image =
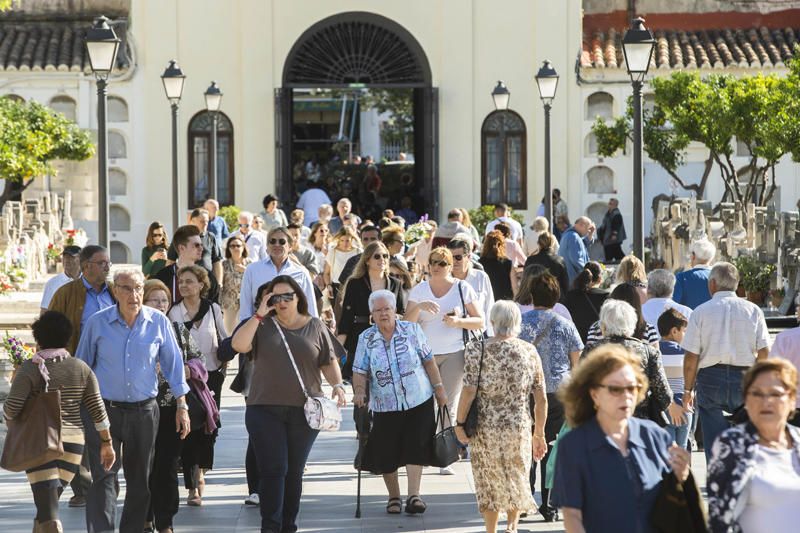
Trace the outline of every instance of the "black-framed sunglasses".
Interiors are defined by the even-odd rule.
[[[269,239],[269,244],[272,245],[278,244],[281,245],[286,245],[288,241],[286,239],[282,238],[273,238]]]
[[[278,303],[289,302],[295,299],[295,291],[285,293],[277,294],[270,297],[268,301],[268,305],[274,305]]]
[[[444,268],[445,268],[451,265],[446,261],[438,261],[432,260],[430,261],[429,262],[429,266],[438,266]]]
[[[610,394],[614,396],[620,396],[624,393],[629,393],[633,395],[636,395],[640,389],[640,385],[630,385],[624,386],[610,385],[600,384],[596,387],[607,389]]]
[[[454,261],[460,261],[464,259],[464,255],[462,254],[454,254],[453,257]]]
[[[372,258],[375,260],[379,260],[381,259],[388,260],[390,256],[388,255],[390,254],[382,253],[384,254],[377,253],[375,254],[374,254]]]

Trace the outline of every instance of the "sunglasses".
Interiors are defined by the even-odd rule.
[[[454,261],[462,261],[462,260],[464,257],[464,255],[460,254],[456,255],[456,254],[453,255]]]
[[[446,261],[435,261],[433,260],[429,262],[429,266],[438,266],[444,268],[445,268],[451,265]]]
[[[279,238],[271,238],[273,239],[269,239],[269,244],[272,245],[278,244],[281,245],[286,245],[288,241],[286,239],[282,238],[278,239]]]
[[[239,227],[248,227],[251,225],[246,223],[242,224],[244,223],[239,223]]]
[[[620,396],[624,393],[628,393],[634,395],[639,391],[641,385],[633,385],[623,386],[609,385],[599,384],[598,387],[607,389],[611,395],[616,396]]]
[[[268,301],[268,305],[274,305],[278,303],[289,302],[295,299],[295,292],[287,292],[289,293],[276,294],[271,297]]]
[[[384,253],[385,254],[383,254],[375,253],[372,258],[375,260],[376,260],[385,259],[383,260],[389,259],[389,255]]]

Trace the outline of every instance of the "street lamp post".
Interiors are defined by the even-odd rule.
[[[110,26],[108,18],[101,16],[96,18],[93,25],[86,33],[85,44],[90,63],[91,69],[96,79],[98,101],[97,106],[98,134],[98,243],[108,249],[109,244],[108,233],[109,229],[108,184],[108,142],[106,113],[107,107],[107,80],[115,63],[120,40]]]
[[[545,120],[545,141],[544,154],[545,176],[545,192],[544,199],[545,217],[555,228],[555,224],[552,218],[552,211],[553,207],[552,203],[551,162],[551,140],[550,125],[551,105],[556,93],[559,77],[557,73],[550,62],[546,60],[535,76],[539,94],[544,106]]]
[[[627,70],[633,86],[633,136],[634,144],[633,157],[634,161],[633,166],[634,224],[633,253],[644,262],[644,216],[643,173],[642,156],[643,152],[642,131],[642,89],[645,77],[648,72],[654,47],[656,42],[651,32],[644,27],[644,18],[638,17],[632,21],[631,27],[627,30],[623,39],[623,48]]]
[[[217,85],[216,81],[212,81],[210,85],[204,94],[207,109],[211,114],[212,121],[210,154],[211,152],[208,186],[208,198],[216,198],[217,194],[217,141],[218,113],[221,105],[221,101],[223,94]]]
[[[503,111],[507,110],[510,98],[510,92],[505,85],[503,81],[498,81],[496,85],[491,94],[495,105],[495,109],[499,111]]]
[[[177,128],[179,104],[181,98],[185,80],[185,76],[175,60],[171,60],[161,77],[167,98],[171,105],[172,139],[172,214],[173,233],[180,226],[179,215],[180,209],[179,184],[178,149],[178,132]]]

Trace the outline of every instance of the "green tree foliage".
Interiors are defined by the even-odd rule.
[[[13,187],[7,185],[0,199],[0,208],[13,194],[17,194],[29,186],[35,178],[56,173],[51,161],[58,160],[84,160],[94,155],[94,146],[88,133],[62,115],[36,102],[20,102],[5,98],[0,98],[0,177],[17,185]]]
[[[477,229],[479,235],[484,236],[486,225],[497,217],[494,215],[495,205],[487,204],[474,209],[468,209],[468,211],[472,225]],[[521,224],[524,224],[524,217],[518,213],[512,212],[510,217]]]
[[[653,109],[643,111],[643,144],[648,156],[662,166],[684,189],[693,191],[702,198],[707,182],[714,168],[718,169],[726,188],[722,201],[752,202],[760,206],[767,205],[775,190],[774,172],[770,172],[782,157],[788,154],[796,161],[800,161],[800,126],[797,121],[800,111],[800,59],[789,63],[790,74],[786,77],[757,75],[738,78],[717,74],[702,78],[696,73],[676,72],[671,77],[652,79],[655,101]],[[630,101],[626,114],[609,123],[598,117],[592,128],[598,142],[598,155],[611,157],[632,138],[632,109]],[[704,171],[698,183],[687,183],[680,173],[686,160],[686,149],[692,141],[701,143],[709,150]],[[747,146],[749,161],[745,168],[738,168],[733,161],[735,139]]]
[[[392,115],[382,132],[383,140],[389,143],[404,143],[409,148],[414,146],[414,133],[413,129],[414,121],[413,90],[409,89],[371,89],[360,97],[361,104],[365,108],[376,108],[380,114],[388,111]]]
[[[225,206],[219,209],[218,216],[221,216],[225,222],[230,232],[238,230],[238,217],[241,211],[240,207],[233,205],[228,205],[230,206]]]

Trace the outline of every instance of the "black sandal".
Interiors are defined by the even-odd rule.
[[[412,495],[406,500],[405,511],[408,514],[423,514],[427,508],[427,506],[423,500],[417,495]]]
[[[389,514],[400,514],[402,510],[402,501],[400,497],[395,497],[389,499],[386,506],[386,512]]]

